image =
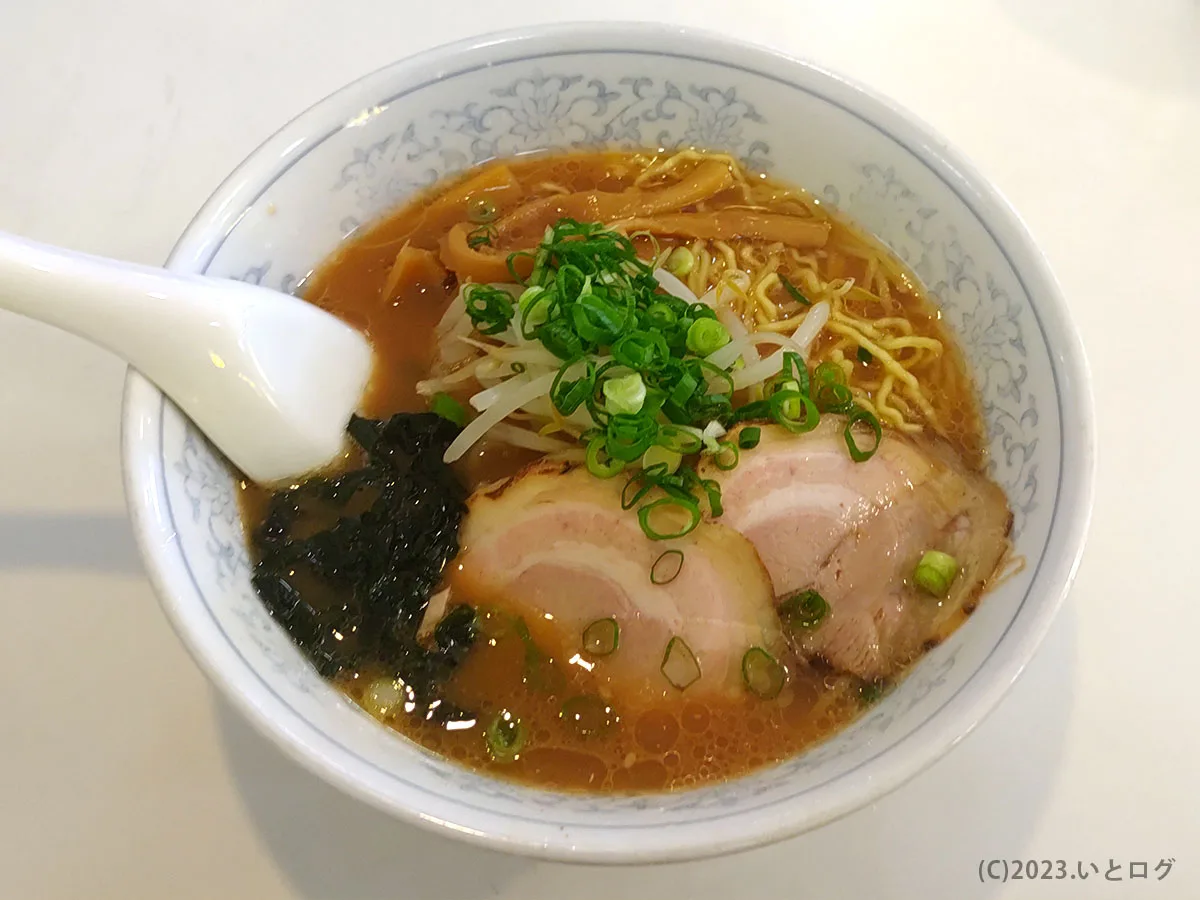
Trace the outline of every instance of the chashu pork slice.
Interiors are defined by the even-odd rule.
[[[544,461],[471,497],[460,535],[461,551],[450,579],[456,598],[491,605],[525,618],[536,641],[562,661],[583,660],[621,696],[648,699],[677,692],[661,671],[670,639],[680,637],[698,660],[701,677],[686,689],[688,696],[742,692],[741,660],[750,647],[762,647],[778,657],[787,650],[775,609],[771,581],[751,543],[731,528],[705,521],[683,539],[653,542],[642,531],[635,511],[621,508],[622,478],[601,480],[575,464]],[[619,624],[620,640],[616,652],[596,660],[582,651],[582,633],[591,622],[612,617]],[[676,578],[663,585],[651,582],[651,568],[666,550],[681,550],[684,560]]]
[[[966,468],[945,443],[886,432],[873,458],[858,464],[849,457],[843,435],[845,418],[826,415],[812,432],[796,435],[778,426],[763,426],[758,448],[741,454],[739,466],[725,473],[706,461],[700,475],[720,481],[725,512],[719,521],[749,537],[769,571],[777,599],[782,600],[801,590],[818,590],[831,610],[814,630],[797,632],[797,651],[868,680],[894,676],[930,643],[939,641],[958,613],[972,609],[1008,546],[1011,515],[1003,491],[984,476]],[[939,550],[955,556],[961,568],[946,598],[931,597],[912,582],[916,565],[927,550]]]

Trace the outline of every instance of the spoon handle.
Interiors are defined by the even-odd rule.
[[[239,281],[184,274],[77,253],[0,232],[0,307],[69,331],[120,356],[158,386],[253,480],[270,482],[298,475],[330,461],[343,448],[344,426],[360,400],[371,368],[371,349],[361,334],[318,308],[288,295]]]
[[[143,364],[164,355],[165,345],[173,344],[173,326],[186,325],[197,318],[204,321],[209,306],[223,298],[227,305],[234,282],[212,284],[207,277],[170,274],[161,269],[92,256],[0,233],[0,307],[66,330],[115,353],[144,371],[156,367]]]

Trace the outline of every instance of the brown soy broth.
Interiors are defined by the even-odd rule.
[[[474,726],[452,730],[399,712],[384,718],[385,723],[416,742],[465,765],[540,786],[569,790],[647,791],[681,789],[734,776],[789,758],[843,727],[863,711],[853,680],[788,660],[789,679],[780,696],[766,701],[750,696],[697,700],[670,688],[649,707],[623,709],[609,694],[600,660],[592,671],[563,659],[544,661],[550,674],[531,679],[523,638],[504,628],[480,638],[446,685],[445,698],[479,715]],[[376,418],[427,408],[415,387],[434,363],[435,327],[459,288],[455,279],[402,281],[385,291],[398,252],[406,245],[433,250],[451,227],[463,220],[461,186],[480,174],[479,169],[433,189],[351,239],[318,269],[308,283],[305,298],[365,332],[375,347],[377,363],[363,412]],[[524,189],[520,196],[491,195],[500,216],[533,198],[589,189],[615,191],[630,187],[655,153],[604,153],[532,155],[491,165],[506,165]],[[926,377],[938,378],[935,406],[948,424],[943,433],[968,460],[982,464],[984,441],[977,400],[956,345],[914,280],[894,292],[890,301],[924,334],[942,339],[948,351]],[[514,473],[540,454],[484,440],[456,467],[470,489]],[[529,725],[529,743],[514,762],[496,762],[488,754],[482,732],[488,720],[505,709]],[[864,260],[838,248],[869,240],[851,226],[833,217],[823,276],[864,278]],[[583,738],[562,711],[564,704],[581,696],[609,702],[612,724]],[[262,488],[243,482],[240,497],[244,522],[252,529],[264,519],[268,495]],[[378,672],[360,671],[338,682],[357,702]],[[794,213],[796,191],[780,187],[780,203]],[[706,200],[708,210],[740,200],[729,193]],[[814,347],[814,363],[820,360],[829,337],[823,336]],[[518,246],[531,236],[514,234],[509,243]],[[639,239],[638,248],[648,253],[650,243]],[[465,403],[469,390],[455,396]]]
[[[808,669],[794,670],[784,691],[772,701],[745,697],[695,703],[679,692],[645,708],[623,709],[616,700],[607,702],[614,722],[605,730],[582,738],[561,711],[566,703],[580,697],[601,698],[606,690],[604,677],[554,659],[552,684],[528,677],[524,642],[513,633],[481,639],[449,682],[444,696],[451,701],[479,712],[476,726],[451,732],[438,725],[400,715],[385,722],[423,745],[472,767],[547,787],[569,790],[645,791],[683,788],[735,776],[790,757],[843,726],[862,708],[851,680]],[[481,736],[484,724],[503,709],[519,717],[530,729],[528,748],[513,762],[493,761]],[[349,695],[357,701],[372,675],[368,672],[342,682]]]

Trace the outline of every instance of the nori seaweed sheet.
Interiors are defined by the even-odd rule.
[[[415,714],[440,721],[469,716],[439,697],[440,686],[466,654],[474,639],[474,611],[465,605],[454,608],[437,626],[432,647],[417,642],[417,631],[445,566],[458,553],[458,530],[465,511],[465,489],[442,459],[445,449],[458,433],[460,427],[433,413],[399,414],[383,421],[354,417],[347,430],[367,454],[366,466],[331,478],[317,477],[272,495],[265,520],[251,537],[258,560],[251,579],[264,604],[325,678],[360,669],[382,670],[401,679],[411,689]]]

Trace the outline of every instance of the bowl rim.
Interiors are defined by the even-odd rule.
[[[269,182],[330,132],[328,107],[378,100],[382,86],[463,70],[457,63],[474,57],[487,66],[497,50],[550,44],[564,51],[587,52],[612,47],[671,57],[665,38],[687,42],[690,56],[714,60],[810,90],[796,82],[821,82],[852,113],[879,125],[951,187],[989,230],[1023,283],[1047,341],[1059,395],[1061,433],[1059,502],[1046,539],[1043,571],[1036,574],[1028,592],[1041,600],[1026,615],[1025,630],[1002,654],[994,653],[951,700],[908,735],[862,767],[853,781],[814,788],[823,802],[767,816],[735,813],[717,827],[680,824],[665,829],[652,823],[626,830],[623,841],[603,841],[585,825],[562,831],[518,829],[502,814],[490,814],[487,828],[467,820],[449,821],[417,810],[373,790],[356,759],[241,671],[246,667],[195,600],[177,535],[164,511],[165,473],[159,462],[164,395],[134,369],[127,372],[122,411],[122,466],[130,515],[149,578],[174,629],[201,669],[256,729],[306,769],[396,818],[489,848],[569,862],[638,863],[676,861],[713,856],[767,844],[832,821],[896,789],[942,757],[991,712],[1025,668],[1045,636],[1077,573],[1091,516],[1095,473],[1095,422],[1089,370],[1081,340],[1049,264],[1013,207],[967,158],[920,118],[854,80],[777,50],[696,29],[645,22],[596,22],[580,21],[491,32],[434,47],[371,72],[319,100],[260,143],[219,186],[191,220],[168,258],[167,269],[200,272]]]

